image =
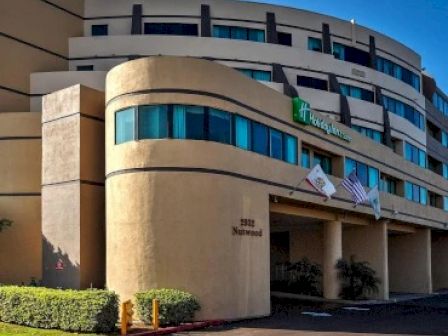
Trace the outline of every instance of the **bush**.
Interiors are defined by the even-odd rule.
[[[105,333],[113,331],[118,319],[118,296],[114,293],[110,291],[100,290],[64,290],[33,287],[0,286],[0,321],[9,323],[13,323],[37,328],[52,329],[59,329],[67,331]]]
[[[288,286],[290,290],[294,293],[315,296],[322,296],[322,271],[320,265],[316,263],[311,262],[308,258],[304,257],[304,258],[297,262],[292,264],[288,268]]]
[[[152,320],[152,299],[159,299],[159,319],[161,325],[168,325],[173,324],[177,325],[183,322],[191,321],[193,318],[196,311],[200,309],[200,306],[196,298],[191,294],[175,289],[153,289],[145,292],[141,292],[136,294],[137,311],[140,319],[149,325]]]
[[[342,260],[344,259],[339,260],[336,266],[338,273],[338,277],[341,281],[341,290],[339,295],[342,299],[353,300],[365,299],[370,295],[378,292],[378,286],[380,283],[380,279],[375,276],[376,272],[370,266],[368,262],[356,262],[354,256],[351,256],[350,261]]]

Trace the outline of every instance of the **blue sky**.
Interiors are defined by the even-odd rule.
[[[448,91],[448,0],[326,0],[259,0],[262,2],[288,6],[317,12],[348,20],[354,18],[358,24],[371,28],[398,40],[418,53],[422,56],[422,66],[436,78],[438,85],[446,94]]]

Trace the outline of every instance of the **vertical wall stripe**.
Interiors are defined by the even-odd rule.
[[[340,122],[347,126],[347,127],[351,127],[352,126],[351,119],[351,114],[349,105],[348,100],[346,96],[342,94],[339,83],[335,74],[329,74],[330,91],[339,94],[340,106]]]
[[[332,54],[331,38],[330,33],[330,29],[329,24],[325,23],[323,23],[322,26],[322,38],[323,48],[323,52],[327,54]]]
[[[267,39],[267,43],[278,44],[278,34],[276,24],[276,20],[275,13],[270,12],[266,12],[266,19]]]
[[[296,89],[291,85],[290,85],[286,76],[283,70],[283,69],[282,65],[275,63],[276,64],[272,64],[273,72],[273,82],[283,84],[284,88],[284,94],[292,98],[294,97],[298,97],[298,93]]]
[[[210,7],[211,6],[202,4],[201,7],[201,36],[204,37],[210,37],[212,36],[211,31],[211,18]]]
[[[375,37],[370,35],[369,40],[369,64],[370,68],[375,69],[376,69],[376,46]]]
[[[391,128],[389,114],[383,103],[383,98],[380,87],[376,86],[375,85],[376,104],[382,106],[383,114],[383,124],[384,132],[383,136],[385,145],[393,149],[393,145],[391,133]]]
[[[142,5],[140,4],[134,4],[133,6],[132,17],[132,21],[131,34],[134,35],[138,35],[142,34]]]

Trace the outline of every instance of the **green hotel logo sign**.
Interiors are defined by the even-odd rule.
[[[294,97],[293,100],[293,121],[306,125],[310,125],[320,129],[324,131],[327,135],[332,135],[348,142],[351,142],[352,140],[351,136],[342,131],[333,124],[328,122],[323,119],[318,117],[311,111],[310,104],[306,102],[298,97]]]

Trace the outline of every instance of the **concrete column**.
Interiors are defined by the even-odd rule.
[[[413,233],[399,234],[389,235],[389,272],[390,292],[417,293],[432,293],[431,256],[431,233],[430,229],[418,229]]]
[[[337,299],[339,295],[339,281],[337,277],[336,263],[342,256],[342,223],[339,221],[330,221],[324,222],[323,229],[324,232],[323,237],[324,248],[323,249],[323,296],[327,299]]]
[[[433,289],[436,290],[448,288],[448,232],[432,232],[431,254],[432,262],[432,269]]]
[[[357,261],[367,261],[376,272],[376,276],[381,280],[378,293],[372,297],[378,299],[388,299],[389,295],[388,262],[387,225],[383,222],[375,222],[369,225],[355,225],[343,228],[343,257],[348,260],[353,255]]]
[[[42,212],[43,284],[48,287],[77,288],[87,288],[91,286],[98,288],[104,287],[105,269],[105,239],[104,136],[104,93],[80,85],[76,85],[43,97],[42,128]]]

